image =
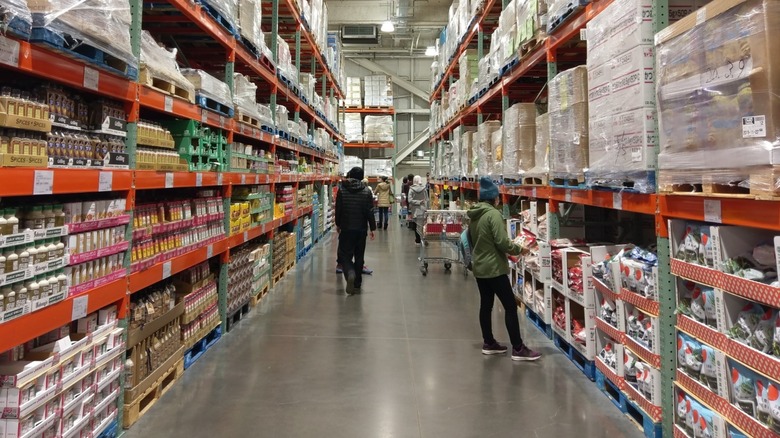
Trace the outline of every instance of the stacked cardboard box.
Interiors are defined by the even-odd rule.
[[[479,176],[491,176],[495,175],[494,160],[493,134],[501,129],[501,123],[498,121],[488,121],[478,125],[477,138],[478,145],[477,148],[477,160],[476,170]]]
[[[392,116],[372,116],[370,115],[365,117],[364,134],[364,138],[366,142],[393,142],[393,120]]]
[[[652,172],[656,169],[655,147],[657,142],[655,127],[656,118],[653,67],[654,55],[652,18],[647,16],[652,7],[652,0],[632,0],[612,4],[587,25],[588,49],[588,102],[590,118],[589,123],[590,132],[588,185],[621,188],[628,184],[635,190],[648,193],[655,191],[655,183]]]
[[[502,173],[504,178],[517,180],[527,171],[532,169],[535,164],[534,150],[536,139],[536,105],[532,103],[517,103],[506,110],[504,114],[503,127],[503,150]]]
[[[577,179],[584,177],[584,170],[588,165],[588,129],[587,70],[583,65],[560,73],[549,82],[549,90],[550,160],[550,176],[554,178]]]
[[[346,77],[345,101],[345,106],[350,107],[362,107],[363,100],[361,78],[359,77]]]
[[[393,100],[392,83],[389,76],[381,75],[375,75],[371,76],[366,76],[363,78],[364,86],[364,105],[367,107],[391,107],[393,104]]]
[[[363,142],[362,125],[362,119],[361,114],[357,113],[348,113],[344,115],[345,136],[347,142],[354,142],[361,143]]]
[[[684,18],[656,35],[660,153],[658,160],[661,181],[677,183],[702,183],[704,177],[718,184],[749,179],[751,192],[768,190],[777,194],[777,186],[772,167],[778,164],[780,124],[780,57],[776,56],[780,48],[780,5],[775,1],[750,0],[746,1],[717,0],[690,16]]]

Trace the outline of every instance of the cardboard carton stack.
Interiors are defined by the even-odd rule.
[[[780,47],[780,5],[774,1],[751,0],[747,1],[719,0],[711,3],[694,14],[684,18],[656,35],[658,107],[660,152],[658,159],[660,185],[709,182],[727,184],[738,180],[742,186],[749,185],[751,194],[766,191],[775,196],[778,186],[773,167],[778,163],[780,128],[780,57],[776,56]]]
[[[590,132],[588,185],[616,188],[629,187],[644,193],[654,192],[656,183],[652,173],[656,167],[655,96],[653,70],[654,55],[652,18],[646,17],[652,6],[652,0],[631,0],[626,2],[613,3],[587,25],[588,50],[587,54],[589,123]]]
[[[392,83],[389,76],[381,75],[374,75],[372,76],[366,76],[363,78],[364,86],[364,105],[367,107],[393,107],[393,100]]]
[[[362,107],[363,100],[361,78],[359,77],[346,77],[346,87],[344,91],[345,95],[345,106],[350,107]]]
[[[348,113],[344,115],[345,123],[345,133],[346,141],[348,142],[363,143],[363,133],[362,125],[361,114],[357,113]]]
[[[502,173],[504,179],[519,180],[524,173],[534,168],[534,149],[536,141],[536,106],[532,103],[517,103],[506,110],[504,114],[503,127],[503,150]]]
[[[583,65],[572,69],[561,72],[550,81],[549,86],[550,166],[550,178],[584,180],[584,170],[588,165],[588,129],[587,70]]]
[[[364,138],[366,142],[393,142],[393,120],[392,116],[372,116],[370,115],[365,117],[364,134]]]
[[[493,134],[501,129],[501,125],[500,121],[488,121],[478,125],[477,138],[477,147],[476,145],[477,155],[476,164],[475,168],[479,176],[494,176],[494,159]]]

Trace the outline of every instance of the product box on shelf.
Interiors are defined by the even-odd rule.
[[[728,400],[731,404],[775,433],[780,433],[780,426],[778,422],[780,415],[777,411],[778,393],[780,385],[776,379],[769,378],[729,358],[728,364],[730,380]]]
[[[751,179],[750,193],[776,193],[772,167],[777,164],[777,142],[780,111],[776,97],[778,84],[776,77],[780,68],[777,57],[770,56],[777,51],[779,23],[778,5],[770,1],[723,0],[713,2],[666,28],[656,36],[660,152],[659,156],[660,182],[668,185],[706,182],[725,183]]]
[[[627,51],[639,45],[653,44],[654,31],[653,26],[653,6],[651,0],[633,0],[611,4],[587,23],[588,61],[588,66],[599,66]]]
[[[729,389],[731,382],[728,371],[726,354],[686,333],[677,331],[677,369],[706,388],[714,394],[728,400]]]
[[[566,341],[573,347],[577,349],[587,360],[594,360],[596,354],[595,335],[595,310],[584,307],[572,299],[566,299],[566,313],[569,325],[568,326]]]
[[[726,430],[726,424],[723,417],[718,413],[713,411],[708,407],[703,404],[697,399],[688,394],[680,388],[676,387],[674,424],[677,429],[689,437],[708,436],[720,438],[735,437],[731,434],[727,435]]]
[[[632,399],[639,397],[643,398],[653,406],[660,408],[662,400],[661,397],[661,378],[660,371],[652,365],[644,361],[629,349],[624,349],[623,374],[627,388],[627,392]],[[658,409],[652,409],[657,411]]]
[[[614,339],[606,333],[597,328],[595,332],[595,350],[597,353],[595,360],[600,361],[615,374],[609,377],[616,378],[622,378],[625,374],[625,361],[624,346],[619,339]],[[612,382],[619,385],[619,382]]]
[[[657,317],[645,312],[631,304],[626,302],[622,302],[625,317],[624,326],[629,348],[636,348],[637,346],[645,351],[635,351],[635,353],[641,355],[643,359],[655,366],[658,366],[660,352],[659,339],[659,321]]]

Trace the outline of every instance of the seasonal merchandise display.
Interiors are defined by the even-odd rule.
[[[124,368],[124,329],[118,326],[116,306],[109,306],[7,351],[0,355],[0,374],[4,383],[0,395],[5,402],[2,423],[6,436],[80,436],[99,435],[116,418],[118,406],[117,402],[120,391],[120,376]]]
[[[136,206],[133,222],[134,227],[131,264],[131,271],[137,271],[214,242],[224,237],[224,215],[222,198],[213,190],[200,190],[194,199],[176,200],[167,199],[163,202],[153,203],[140,203]]]

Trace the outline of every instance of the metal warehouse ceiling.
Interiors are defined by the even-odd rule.
[[[344,48],[347,55],[368,54],[396,54],[400,56],[421,55],[427,46],[432,46],[447,22],[449,7],[453,0],[327,0],[330,30],[341,31],[344,25],[375,25],[379,36],[377,43],[361,44],[347,44]],[[384,33],[379,31],[380,24],[389,19],[394,23],[395,31],[391,33]]]

